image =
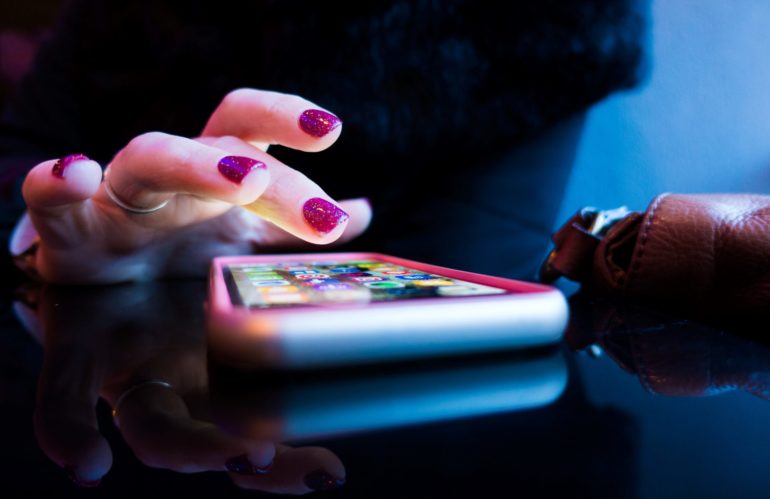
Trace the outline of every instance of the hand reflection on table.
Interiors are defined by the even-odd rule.
[[[599,347],[625,370],[637,376],[643,386],[653,393],[670,396],[708,396],[734,391],[743,391],[770,401],[770,344],[756,340],[749,332],[743,330],[738,334],[628,304],[622,304],[584,296],[575,296],[572,301],[573,311],[584,311],[583,315],[574,313],[566,337],[572,349],[592,351]]]
[[[122,435],[139,460],[148,466],[186,473],[209,471],[229,472],[232,479],[239,487],[286,494],[300,494],[341,485],[345,476],[344,465],[329,449],[314,447],[293,448],[268,441],[232,436],[208,421],[208,385],[206,341],[203,322],[204,283],[195,281],[104,287],[66,287],[46,286],[26,291],[14,307],[22,323],[44,345],[44,363],[39,379],[34,424],[37,438],[43,451],[80,486],[95,486],[112,466],[112,451],[98,428],[95,406],[101,396],[113,407],[117,399],[133,387],[138,386],[122,398],[116,420]],[[171,384],[171,389],[156,383],[142,384],[150,380],[163,380]]]

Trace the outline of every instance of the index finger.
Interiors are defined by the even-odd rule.
[[[310,152],[322,151],[332,145],[340,135],[342,122],[337,116],[309,101],[296,95],[246,88],[231,91],[213,112],[201,136],[235,136],[253,144],[278,144],[294,149]]]

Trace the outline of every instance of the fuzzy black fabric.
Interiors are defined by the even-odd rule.
[[[185,136],[197,135],[220,100],[232,89],[246,86],[300,94],[339,115],[344,121],[344,134],[335,146],[321,154],[308,155],[275,147],[270,152],[315,180],[337,198],[367,195],[376,202],[379,240],[370,240],[371,247],[387,250],[385,243],[413,222],[412,233],[428,235],[448,212],[439,206],[447,201],[469,203],[476,212],[489,203],[489,187],[518,186],[514,181],[526,182],[524,196],[499,200],[485,224],[496,229],[472,236],[500,239],[521,231],[501,223],[516,217],[545,243],[571,164],[571,154],[546,160],[525,155],[516,162],[507,156],[614,91],[637,83],[643,54],[645,4],[639,0],[521,1],[453,0],[363,0],[351,2],[320,2],[313,0],[202,1],[198,0],[75,0],[6,113],[0,133],[0,157],[56,157],[76,150],[105,163],[135,135],[155,129]],[[479,216],[458,207],[453,224],[479,227]],[[389,249],[440,261],[439,250],[419,252],[404,246]],[[549,147],[575,148],[573,136]],[[548,192],[533,197],[538,188]]]
[[[419,151],[443,152],[448,142],[467,151],[505,147],[530,137],[559,120],[593,104],[615,90],[631,87],[638,81],[644,31],[643,7],[635,0],[528,1],[426,0],[319,2],[314,0],[230,1],[136,0],[128,3],[88,0],[76,2],[51,50],[64,77],[71,78],[77,104],[87,106],[80,110],[96,114],[82,124],[82,134],[113,150],[121,144],[103,138],[106,131],[123,142],[149,126],[187,135],[198,133],[210,111],[226,92],[239,85],[298,93],[338,113],[362,151],[382,150],[403,157]],[[123,132],[101,126],[104,120],[116,121],[120,112]]]

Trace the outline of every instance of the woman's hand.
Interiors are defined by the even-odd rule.
[[[339,119],[298,96],[242,88],[228,94],[210,118],[200,138],[192,139],[155,132],[139,135],[117,154],[103,175],[99,164],[79,155],[43,162],[29,171],[22,189],[29,213],[17,230],[36,229],[41,241],[34,259],[35,270],[47,281],[104,283],[151,279],[163,276],[204,275],[211,258],[218,255],[248,253],[252,251],[350,240],[365,231],[372,213],[366,199],[335,202],[316,183],[266,153],[267,145],[276,144],[308,152],[322,151],[333,144],[342,132]]]

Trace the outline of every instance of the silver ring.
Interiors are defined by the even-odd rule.
[[[166,200],[156,207],[144,208],[136,207],[129,204],[122,200],[112,189],[109,180],[108,171],[105,169],[104,180],[104,189],[107,195],[115,205],[128,212],[136,214],[147,214],[155,212],[165,207],[169,203],[170,199]]]
[[[112,416],[115,420],[119,413],[120,406],[128,396],[136,391],[140,388],[150,385],[155,385],[164,387],[173,390],[173,387],[168,381],[157,379],[150,380],[138,383],[125,390],[116,400],[113,406],[112,412]]]

